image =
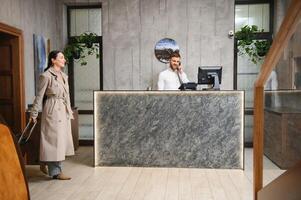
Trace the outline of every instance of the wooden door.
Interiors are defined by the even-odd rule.
[[[20,91],[19,66],[20,63],[19,58],[19,52],[18,39],[17,37],[2,33],[0,33],[0,57],[1,55],[0,64],[0,113],[15,134],[21,132],[21,123],[20,118],[22,114],[20,112]]]

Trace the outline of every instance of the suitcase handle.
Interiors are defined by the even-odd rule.
[[[30,138],[33,131],[37,123],[36,119],[35,121],[32,120],[30,119],[22,133],[18,141],[19,145],[20,144],[22,143],[23,144],[27,143]],[[33,121],[33,126],[31,128],[28,136],[25,140],[25,141],[22,142],[24,135],[30,126],[30,125],[32,121]]]

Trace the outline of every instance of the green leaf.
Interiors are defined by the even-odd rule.
[[[256,33],[265,31],[262,29],[258,30],[258,26],[254,25],[249,26],[245,25],[239,30],[235,33],[235,38],[238,40],[237,45],[239,52],[238,50],[239,55],[245,55],[255,64],[257,64],[261,59],[262,61],[264,57],[267,53],[271,45],[271,42],[267,40],[255,40],[256,38]]]
[[[87,62],[86,61],[82,61],[81,64],[81,66],[87,65]]]
[[[76,55],[78,56],[79,54],[79,59],[75,60],[77,62],[81,64],[82,65],[87,65],[86,56],[89,55],[94,55],[94,53],[98,59],[99,57],[98,50],[99,46],[97,43],[95,44],[92,43],[94,43],[98,35],[96,33],[90,32],[85,32],[80,35],[75,37],[75,39],[72,43],[68,43],[65,47],[63,51],[64,54],[67,61],[68,62],[75,59],[74,56]],[[88,44],[93,44],[91,47],[87,47],[87,43]]]

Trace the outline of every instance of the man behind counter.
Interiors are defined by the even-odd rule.
[[[189,81],[186,74],[185,74],[181,65],[181,57],[179,53],[178,52],[174,52],[173,54],[172,52],[170,59],[170,63],[169,68],[163,71],[159,74],[158,85],[158,90],[178,90],[178,89],[182,83],[188,83]]]

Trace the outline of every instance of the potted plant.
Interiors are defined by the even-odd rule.
[[[267,40],[255,40],[256,38],[256,33],[264,32],[263,31],[263,29],[259,31],[257,26],[255,25],[249,26],[247,25],[243,27],[240,30],[235,33],[235,38],[236,38],[238,42],[237,43],[238,51],[240,55],[247,55],[251,61],[255,64],[262,60],[267,53],[271,45],[271,42]]]
[[[254,44],[256,48],[258,56],[260,57],[264,57],[267,53],[271,45],[270,41],[266,40],[256,40]]]
[[[76,37],[75,37],[74,41],[70,42],[64,49],[64,54],[68,62],[69,62],[73,59],[80,63],[81,65],[82,66],[87,65],[86,57],[89,55],[96,55],[96,58],[99,58],[99,53],[98,51],[99,45],[95,43],[97,35],[97,34],[90,32],[86,32],[82,34]]]

